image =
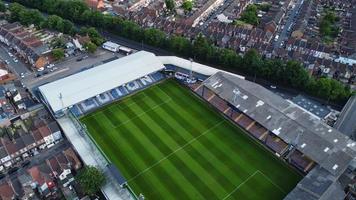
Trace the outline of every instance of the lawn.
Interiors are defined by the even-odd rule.
[[[302,177],[296,172],[251,138],[242,130],[224,118],[207,104],[195,96],[188,90],[171,79],[115,103],[111,104],[85,116],[80,119],[86,126],[92,136],[111,161],[116,165],[136,194],[142,193],[148,200],[175,199],[237,199],[270,200],[282,199],[291,191]]]

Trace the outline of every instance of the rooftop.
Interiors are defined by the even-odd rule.
[[[345,136],[335,129],[325,124],[317,118],[294,104],[285,100],[261,86],[225,73],[219,72],[212,76],[203,83],[210,89],[250,117],[268,129],[286,142],[293,145],[300,151],[305,154],[324,168],[333,175],[337,177],[343,173],[351,161],[356,155],[356,142]]]

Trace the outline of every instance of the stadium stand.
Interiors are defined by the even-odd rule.
[[[155,72],[155,73],[151,75],[147,75],[136,80],[130,82],[126,84],[115,88],[110,90],[110,91],[99,94],[92,98],[88,99],[85,100],[74,105],[70,108],[70,111],[77,117],[78,117],[94,110],[100,107],[101,106],[105,105],[117,100],[121,99],[121,98],[126,96],[131,93],[136,91],[141,90],[151,85],[164,79],[165,77],[162,73],[158,72]]]
[[[301,151],[295,150],[290,156],[288,159],[288,161],[292,163],[295,166],[301,170],[305,172],[308,172],[312,167],[315,163],[300,152]]]
[[[292,102],[287,101],[259,85],[239,78],[230,74],[222,72],[218,72],[204,81],[201,85],[196,87],[194,91],[235,122],[246,130],[252,135],[260,140],[270,149],[284,158],[301,171],[305,173],[310,172],[285,199],[287,200],[304,199],[334,199],[332,193],[340,196],[343,192],[337,179],[342,175],[355,159],[356,155],[356,143],[349,138],[344,136],[339,132],[325,124],[311,113],[297,106]],[[231,109],[223,111],[222,106],[224,100]],[[328,179],[323,177],[328,175]]]
[[[59,117],[63,115],[65,110],[69,108],[77,116],[93,110],[98,107],[120,98],[131,92],[136,91],[163,79],[165,75],[158,73],[164,69],[164,66],[158,57],[151,53],[143,51],[115,60],[111,61],[99,66],[88,69],[56,81],[44,85],[39,87],[40,94],[44,102],[46,102],[56,117]]]

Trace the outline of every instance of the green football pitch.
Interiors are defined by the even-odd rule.
[[[269,200],[283,199],[295,186],[302,176],[281,161],[250,137],[241,129],[224,118],[207,104],[194,95],[187,89],[181,86],[173,80],[168,80],[160,84],[151,87],[115,103],[111,104],[85,116],[80,119],[86,126],[91,135],[112,163],[116,165],[136,194],[142,193],[146,199],[154,200],[173,199],[181,200],[194,199],[238,199]]]

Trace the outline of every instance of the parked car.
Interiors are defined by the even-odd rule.
[[[24,78],[25,76],[26,75],[22,72],[20,75],[21,78]]]
[[[29,166],[28,165],[32,162],[30,160],[26,160],[20,165],[23,167]]]
[[[40,68],[38,68],[37,71],[40,72],[44,70],[44,68],[42,67]]]
[[[55,66],[54,64],[50,64],[46,67],[50,69],[51,68]]]

